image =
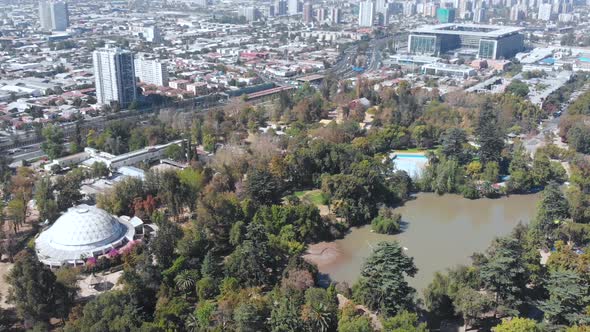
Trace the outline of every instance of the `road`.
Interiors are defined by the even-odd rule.
[[[546,135],[552,135],[554,138],[554,144],[567,149],[567,145],[562,142],[558,135],[560,117],[554,117],[552,116],[548,119],[543,121],[539,126],[539,133],[523,141],[525,149],[532,155],[536,152],[537,149],[545,145],[545,139]],[[561,105],[562,117],[566,112],[568,107],[572,103],[584,93],[590,90],[590,85],[586,84],[583,88],[573,92],[567,102]]]

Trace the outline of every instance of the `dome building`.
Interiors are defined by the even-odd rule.
[[[96,257],[108,253],[111,249],[120,247],[134,239],[135,229],[133,225],[125,219],[118,218],[94,206],[81,205],[71,208],[64,214],[58,218],[52,226],[41,233],[35,241],[38,259],[43,263],[52,267],[67,265],[83,264],[86,257]]]

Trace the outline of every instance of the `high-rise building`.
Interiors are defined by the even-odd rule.
[[[42,1],[39,1],[39,11],[40,25],[43,30],[52,30],[52,23],[51,14],[50,3],[44,0],[40,0]]]
[[[40,24],[42,29],[50,31],[64,31],[68,28],[69,24],[69,20],[68,7],[66,2],[60,1],[53,1],[41,0],[39,3],[39,10]]]
[[[441,23],[450,23],[454,22],[455,18],[455,9],[453,8],[438,8],[437,11],[437,20]]]
[[[135,59],[134,64],[135,75],[139,80],[141,82],[158,86],[167,86],[168,84],[169,77],[166,63],[158,60],[152,59],[148,59],[142,56]]]
[[[277,0],[275,4],[275,13],[278,17],[279,16],[287,15],[287,0]]]
[[[313,22],[313,7],[311,1],[308,1],[304,3],[303,10],[303,18],[304,22],[308,24]]]
[[[513,5],[510,12],[510,20],[513,21],[517,22],[525,18],[525,8],[524,8],[520,5]]]
[[[316,13],[316,20],[321,23],[321,22],[325,22],[328,18],[328,12],[326,8],[323,7],[318,9]]]
[[[275,5],[271,4],[271,6],[270,4],[268,8],[267,15],[269,17],[274,17],[276,15],[275,12]]]
[[[341,9],[337,7],[332,7],[330,10],[330,20],[332,24],[340,24],[341,22]]]
[[[361,27],[372,27],[374,22],[375,8],[373,1],[369,0],[365,1],[360,2],[359,7],[359,12],[358,25]]]
[[[538,19],[541,20],[545,21],[549,21],[551,20],[552,12],[552,5],[548,3],[544,3],[546,4],[542,4],[539,6],[538,15]]]
[[[97,100],[99,104],[108,105],[114,102],[118,102],[121,107],[127,107],[130,103],[136,99],[136,84],[134,64],[134,55],[130,51],[112,47],[108,45],[93,52],[93,63],[95,79]]]
[[[486,8],[476,8],[474,11],[474,16],[473,21],[476,23],[483,23],[487,22]]]
[[[245,17],[248,22],[252,22],[256,21],[259,17],[257,8],[253,7],[241,7],[239,8],[238,9],[238,16],[241,17]]]
[[[403,3],[403,15],[406,16],[412,16],[416,14],[416,5],[414,2],[406,1],[404,2]]]
[[[301,12],[299,2],[299,0],[288,0],[288,6],[287,4],[288,10],[288,14],[291,15],[296,15]]]

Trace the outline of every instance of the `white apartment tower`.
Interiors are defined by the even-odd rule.
[[[540,20],[546,21],[550,21],[551,20],[552,10],[552,5],[548,3],[544,3],[546,4],[541,4],[539,5],[538,18]]]
[[[147,59],[143,57],[137,57],[134,61],[135,76],[140,80],[138,81],[148,84],[159,86],[168,86],[169,77],[166,63],[158,60],[151,59]]]
[[[288,14],[291,15],[296,15],[301,12],[300,6],[299,4],[299,0],[288,0],[288,6],[287,4],[288,10]]]
[[[117,101],[122,108],[127,107],[130,103],[136,99],[136,85],[134,63],[134,55],[130,51],[112,47],[107,45],[105,48],[99,49],[93,52],[93,61],[96,89],[96,96],[99,104],[107,105]]]
[[[52,31],[64,31],[68,28],[69,24],[69,20],[68,7],[67,3],[62,1],[53,1],[41,0],[39,3],[39,9],[40,25],[43,30]]]
[[[373,2],[374,1],[368,0],[367,1],[363,1],[359,3],[359,12],[358,25],[361,27],[371,27],[373,26],[375,10],[375,6]]]

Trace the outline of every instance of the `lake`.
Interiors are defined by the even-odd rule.
[[[516,195],[494,199],[469,200],[456,195],[447,195],[441,196],[430,193],[420,193],[416,198],[397,209],[405,223],[403,232],[396,235],[387,235],[372,233],[369,225],[352,229],[350,233],[342,239],[333,242],[311,245],[306,259],[317,263],[320,273],[327,275],[331,280],[348,282],[351,286],[359,276],[363,260],[370,255],[372,246],[381,241],[398,240],[402,246],[407,248],[406,254],[414,258],[415,263],[419,270],[415,278],[409,280],[411,286],[417,289],[419,296],[432,279],[434,273],[461,264],[470,264],[470,256],[475,252],[483,252],[495,237],[508,234],[519,222],[528,223],[534,217],[540,194]]]

